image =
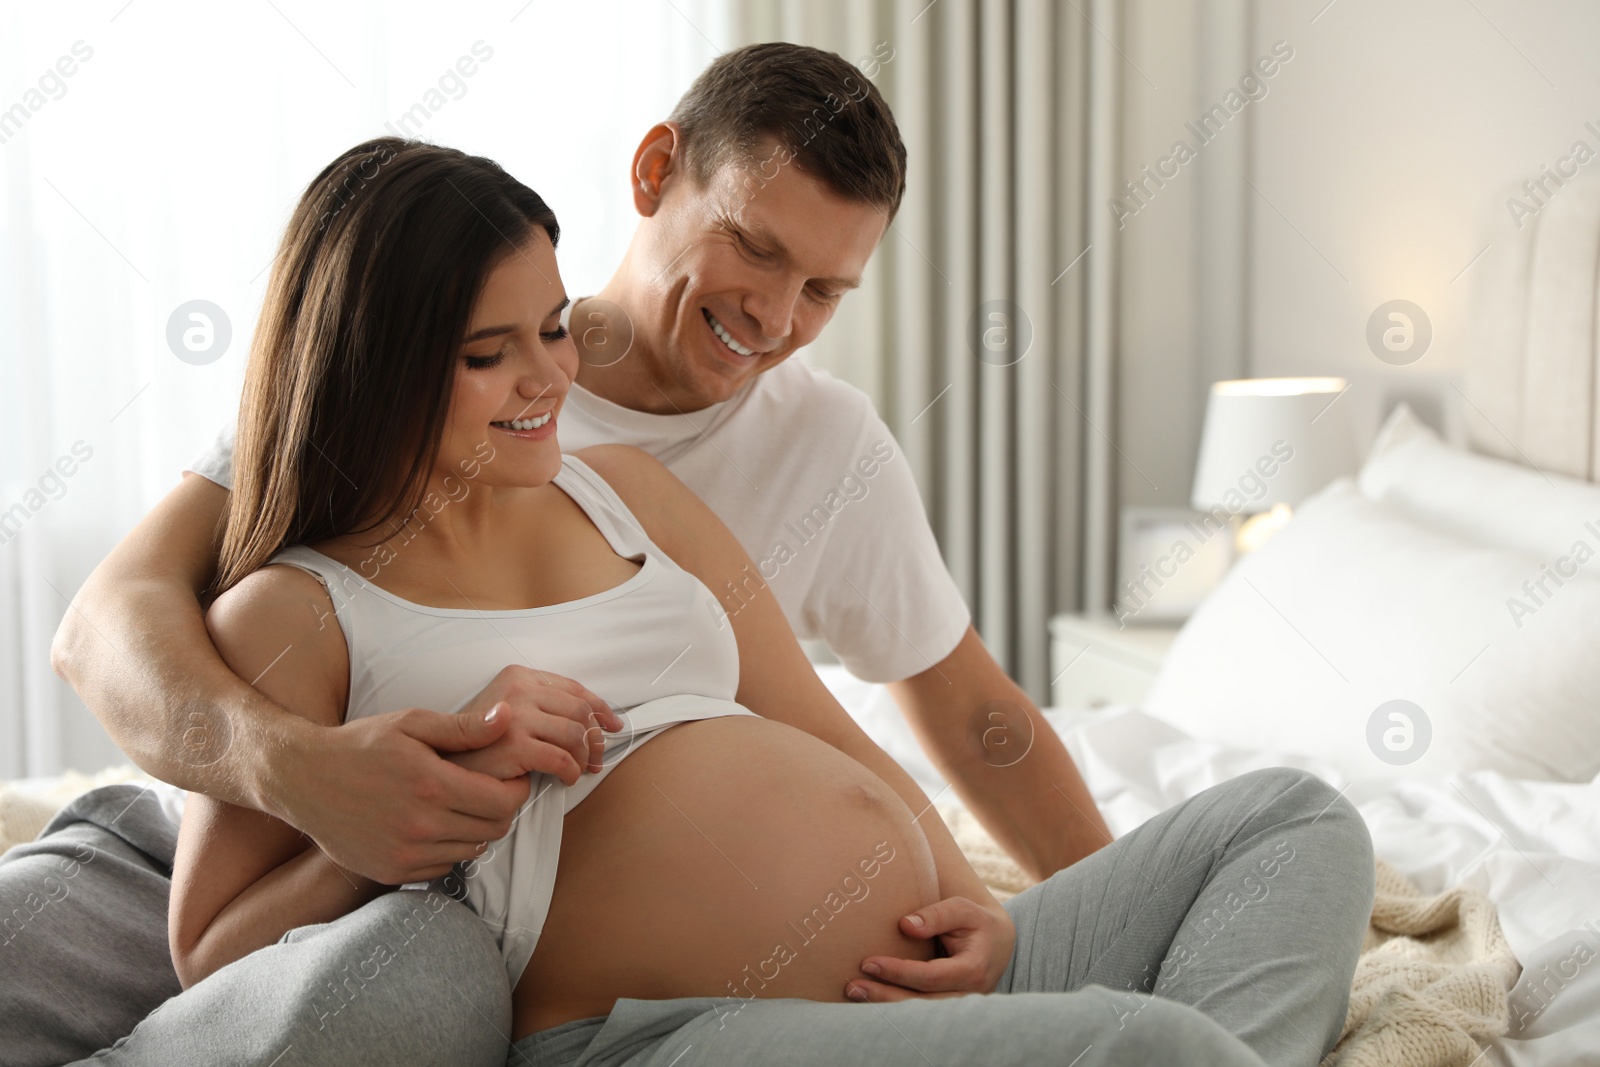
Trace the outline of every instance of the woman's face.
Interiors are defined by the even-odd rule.
[[[536,227],[532,238],[491,268],[472,314],[465,339],[459,347],[453,397],[436,467],[436,475],[475,478],[481,485],[510,487],[543,485],[553,479],[562,465],[556,435],[559,412],[579,364],[578,353],[559,316],[567,301],[551,241],[543,229]]]

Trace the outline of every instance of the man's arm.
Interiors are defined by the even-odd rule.
[[[949,780],[966,805],[1030,877],[1041,881],[1113,840],[1088,789],[1059,736],[1020,687],[1003,672],[971,626],[953,651],[934,667],[889,686],[890,692],[938,769]]]
[[[505,731],[505,716],[487,725],[482,714],[454,716],[415,709],[376,716],[333,731],[295,715],[258,692],[225,665],[207,633],[199,598],[214,576],[227,491],[197,475],[186,475],[93,572],[76,595],[54,639],[51,662],[90,707],[124,753],[150,775],[228,803],[268,813],[307,833],[338,863],[389,885],[431,877],[474,855],[470,843],[501,838],[529,789],[526,779],[505,782],[451,764],[437,754],[486,746]]]
[[[218,656],[206,631],[199,596],[214,576],[228,491],[201,477],[188,474],[108,555],[79,589],[57,632],[51,649],[54,670],[72,685],[125,753],[153,777],[236,804],[266,811],[272,790],[268,754],[289,748],[303,719],[291,715],[233,674]]]

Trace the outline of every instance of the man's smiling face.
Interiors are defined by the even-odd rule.
[[[792,161],[779,167],[780,153],[759,152],[754,162],[728,162],[712,172],[702,187],[681,168],[662,181],[660,196],[646,222],[648,237],[634,248],[634,276],[646,301],[632,308],[635,354],[646,362],[657,391],[673,407],[688,411],[727,399],[743,385],[814,339],[832,316],[841,298],[857,284],[888,223],[883,207],[842,196]]]

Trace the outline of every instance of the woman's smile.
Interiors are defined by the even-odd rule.
[[[526,440],[541,440],[553,437],[556,431],[555,409],[553,409],[540,415],[524,418],[491,422],[491,427],[503,434],[515,438]]]

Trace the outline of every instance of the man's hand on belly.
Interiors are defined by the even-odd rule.
[[[938,937],[948,956],[927,961],[872,956],[863,961],[862,971],[871,977],[851,979],[844,994],[852,1000],[876,1002],[993,992],[1010,961],[1015,944],[1015,927],[1004,908],[988,908],[963,897],[948,897],[900,919],[900,930],[909,937],[924,938]]]

